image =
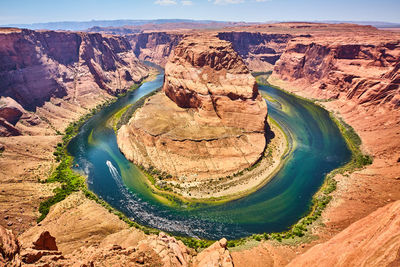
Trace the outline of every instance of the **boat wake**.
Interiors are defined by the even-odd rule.
[[[120,206],[126,214],[129,214],[131,219],[136,218],[136,220],[150,226],[166,231],[170,232],[183,233],[189,236],[195,237],[202,236],[206,234],[202,229],[198,227],[199,219],[187,218],[181,220],[177,220],[168,214],[164,213],[157,215],[158,209],[147,202],[141,199],[135,194],[130,191],[124,184],[117,168],[113,165],[111,161],[107,160],[106,163],[112,178],[118,188],[120,194],[119,203],[120,201]]]

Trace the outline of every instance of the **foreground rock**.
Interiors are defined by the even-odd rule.
[[[0,227],[0,265],[3,266],[19,266],[20,264],[20,259],[19,255],[20,251],[20,246],[19,242],[11,230],[8,230],[1,226]]]
[[[400,266],[400,201],[396,201],[372,213],[366,217],[358,221],[325,243],[314,246],[302,255],[295,258],[288,266],[389,266]]]
[[[34,245],[33,248],[37,250],[58,250],[56,243],[56,239],[53,236],[52,237],[48,231],[45,231],[41,233],[39,237],[33,244]]]
[[[241,59],[228,42],[207,36],[197,36],[184,39],[177,47],[166,66],[163,91],[149,98],[142,108],[136,111],[129,123],[121,128],[118,133],[118,143],[121,150],[128,159],[147,168],[153,168],[179,178],[191,179],[227,176],[251,166],[261,157],[266,145],[266,140],[264,134],[267,112],[266,103],[259,94],[256,82]]]
[[[25,111],[22,106],[18,104],[15,100],[9,97],[0,97],[0,136],[16,136],[22,133],[14,126],[19,120]]]
[[[12,258],[21,259],[25,265],[40,266],[47,264],[51,266],[149,266],[174,266],[178,267],[191,266],[232,266],[232,260],[229,252],[226,247],[226,240],[218,241],[214,244],[197,255],[196,251],[185,246],[182,242],[162,232],[157,235],[146,235],[141,231],[134,228],[129,228],[123,222],[119,221],[117,216],[103,209],[99,204],[87,199],[80,193],[74,193],[63,201],[53,206],[47,218],[38,225],[22,235],[20,239],[22,244],[21,248],[17,239],[7,230],[3,229],[6,235],[2,234],[2,230],[0,226],[0,237],[6,236],[8,241],[1,243],[0,249],[7,251],[5,255],[9,255],[6,260],[8,264]]]
[[[51,262],[56,262],[64,259],[61,252],[59,252],[56,243],[56,239],[47,231],[43,231],[39,236],[36,241],[32,243],[32,246],[23,250],[21,254],[22,261],[27,264],[37,264],[41,263],[43,264]]]
[[[200,253],[199,253],[195,259],[194,264],[195,267],[210,266],[233,267],[233,264],[231,256],[228,250],[227,249],[227,240],[224,238],[219,241],[216,242],[212,245]]]

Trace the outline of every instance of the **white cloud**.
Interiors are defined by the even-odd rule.
[[[178,1],[176,0],[156,0],[154,3],[158,5],[164,5],[162,6],[173,5],[177,5],[178,3]],[[193,5],[193,1],[191,0],[181,0],[180,3],[181,4],[184,6],[188,6]]]
[[[215,4],[221,4],[219,5],[228,4],[235,4],[242,3],[245,1],[243,0],[215,0],[214,3]]]
[[[190,0],[183,0],[182,2],[181,0],[182,5],[186,6],[193,5],[193,2]]]
[[[246,2],[250,2],[252,1],[242,0],[208,0],[209,2],[213,2],[215,4],[220,5],[233,4],[237,4]],[[254,1],[257,2],[263,2],[272,1],[270,0],[253,0],[254,3]]]
[[[156,3],[154,4],[163,5],[175,5],[178,3],[174,0],[158,0],[154,2]]]

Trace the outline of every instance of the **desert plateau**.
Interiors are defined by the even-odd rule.
[[[95,7],[86,1],[32,2],[24,0],[19,4],[6,0],[0,4],[0,110],[0,266],[191,266],[195,267],[264,266],[270,267],[297,266],[400,266],[400,31],[399,2],[387,0],[357,5],[340,0],[333,5],[331,1],[303,4],[290,0],[285,11],[279,1],[226,0],[200,1],[163,0],[126,2],[117,0],[113,4],[99,0]]]

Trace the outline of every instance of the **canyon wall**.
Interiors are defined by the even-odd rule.
[[[370,29],[355,32],[353,27],[348,26],[339,34],[332,33],[316,34],[311,38],[297,38],[290,41],[285,51],[277,62],[268,82],[306,98],[323,99],[318,103],[353,127],[362,140],[361,149],[373,157],[373,163],[348,175],[336,175],[337,189],[332,194],[333,200],[323,214],[323,221],[327,228],[320,229],[320,236],[334,238],[323,244],[317,246],[293,261],[292,266],[303,266],[312,265],[317,262],[322,266],[331,266],[335,263],[339,266],[367,265],[372,266],[397,266],[399,241],[396,235],[396,214],[398,207],[398,201],[393,205],[387,204],[400,199],[399,171],[400,167],[400,68],[400,34],[392,32],[386,32]],[[393,253],[385,254],[384,250]]]
[[[108,98],[127,89],[135,83],[141,82],[148,74],[148,68],[139,62],[133,53],[129,42],[124,37],[104,36],[96,34],[47,31],[37,31],[13,29],[8,29],[0,31],[0,123],[3,135],[13,135],[25,130],[17,124],[20,119],[29,127],[42,123],[45,116],[46,124],[51,124],[51,128],[62,130],[55,117],[59,115],[62,119],[74,118]]]
[[[164,67],[167,61],[170,54],[176,46],[184,36],[184,34],[175,33],[159,32],[153,32],[149,33],[130,34],[125,36],[129,41],[136,56],[139,60],[149,61]]]
[[[293,36],[289,34],[281,33],[263,33],[247,31],[214,31],[209,34],[216,34],[219,39],[231,42],[235,51],[241,56],[248,67],[252,71],[271,71],[276,61],[278,60],[285,49],[287,43]],[[170,54],[184,36],[192,34],[194,32],[178,33],[174,31],[168,32],[154,32],[133,34],[125,35],[131,44],[136,56],[141,60],[147,60],[160,65],[164,67]]]
[[[268,71],[272,71],[275,64],[284,51],[289,40],[293,38],[293,36],[289,34],[266,33],[254,32],[244,32],[233,31],[229,32],[222,32],[218,33],[218,38],[231,42],[235,51],[241,56],[251,71],[258,71],[263,72]]]
[[[312,38],[297,38],[289,43],[285,51],[275,66],[272,78],[278,78],[293,83],[293,85],[309,92],[313,98],[335,99],[342,98],[360,104],[384,105],[396,109],[400,107],[400,40],[396,39],[368,40],[341,39],[329,36],[322,39]]]

